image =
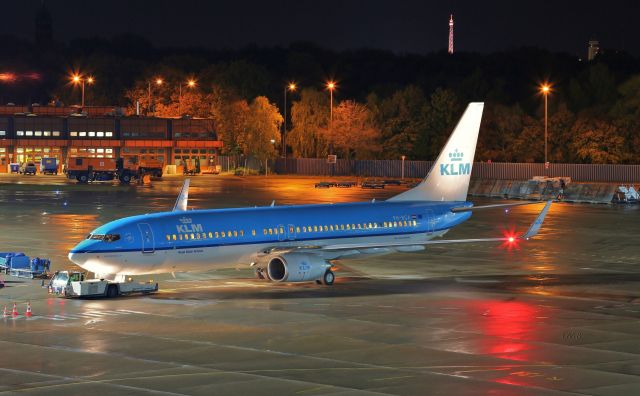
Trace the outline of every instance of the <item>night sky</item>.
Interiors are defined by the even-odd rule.
[[[284,46],[297,41],[310,41],[331,49],[374,48],[403,52],[426,53],[446,49],[448,36],[448,15],[453,12],[455,20],[455,50],[487,53],[515,47],[532,46],[586,56],[587,41],[592,37],[599,39],[603,49],[620,49],[640,56],[640,24],[636,21],[640,14],[640,1],[586,1],[517,1],[465,0],[451,1],[383,0],[321,1],[299,0],[244,1],[164,0],[149,1],[131,0],[88,1],[84,0],[48,0],[46,4],[52,15],[55,41],[62,41],[95,36],[108,37],[121,33],[130,32],[146,37],[159,47],[176,47],[237,48],[252,44],[263,46]],[[8,34],[31,40],[34,36],[34,15],[42,0],[3,2],[3,22],[0,26],[0,34]]]

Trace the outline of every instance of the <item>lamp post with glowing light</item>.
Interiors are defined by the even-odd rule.
[[[329,125],[330,137],[333,132],[332,126],[333,112],[333,91],[334,91],[336,87],[336,83],[333,81],[328,81],[325,87],[329,90],[330,94],[330,120]],[[330,144],[330,154],[333,154],[333,146],[331,141]]]
[[[81,84],[81,108],[84,109],[85,105],[85,82],[89,84],[93,84],[95,79],[91,76],[87,77],[86,78],[80,75],[76,74],[72,76],[72,83],[77,84]]]
[[[548,106],[548,95],[551,91],[551,88],[549,84],[545,83],[540,87],[540,91],[544,97],[544,158],[545,174],[548,167]]]
[[[183,82],[179,83],[179,114],[181,117],[182,113],[181,110],[182,90],[182,83]],[[193,79],[191,79],[186,82],[187,87],[192,88],[194,88],[196,85],[196,81]]]
[[[148,116],[151,112],[151,107],[152,109],[151,102],[151,90],[152,82],[150,81],[148,81],[148,103],[147,114]],[[163,84],[163,80],[161,78],[157,78],[154,82],[157,86],[159,86]]]
[[[297,85],[293,82],[290,82],[284,89],[284,118],[283,123],[282,144],[283,156],[286,160],[287,153],[286,144],[287,122],[287,92],[293,92],[297,89]]]

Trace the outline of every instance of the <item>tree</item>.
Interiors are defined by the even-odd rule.
[[[291,116],[293,128],[287,135],[287,142],[292,148],[294,156],[305,157],[319,157],[327,153],[327,143],[321,131],[327,129],[330,115],[329,102],[329,98],[325,93],[312,89],[303,89],[300,96],[300,100],[293,102],[291,112]]]
[[[461,115],[460,108],[456,95],[452,90],[438,88],[431,96],[426,112],[426,129],[422,130],[417,140],[416,155],[422,159],[435,159],[444,145],[447,138],[451,133],[458,119]]]
[[[258,96],[251,103],[246,121],[246,128],[244,134],[244,151],[245,155],[251,155],[256,157],[262,161],[276,156],[278,154],[274,147],[280,142],[280,128],[284,119],[275,105],[271,104],[267,98],[263,96]]]
[[[372,158],[374,153],[381,151],[380,141],[380,131],[374,126],[371,113],[365,105],[352,101],[342,101],[334,111],[334,117],[330,128],[326,130],[325,135],[328,142],[333,145],[337,152],[342,154],[341,157],[350,159],[352,156],[356,158]]]
[[[374,121],[377,127],[381,132],[383,153],[383,157],[396,159],[403,155],[414,157],[415,147],[418,136],[425,133],[427,127],[426,114],[428,108],[426,98],[422,90],[415,86],[409,86],[395,92],[392,96],[381,101],[374,95],[370,95],[368,99],[368,107],[372,109]]]
[[[625,156],[624,137],[619,134],[615,126],[609,122],[592,118],[582,117],[577,119],[572,130],[574,137],[572,147],[579,159],[586,163],[615,164],[625,161]]]
[[[513,148],[518,135],[523,131],[525,115],[520,106],[507,106],[496,104],[485,106],[479,136],[476,157],[478,161],[488,160],[504,162],[512,162],[517,161]]]

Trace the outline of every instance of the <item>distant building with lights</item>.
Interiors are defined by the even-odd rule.
[[[192,165],[197,157],[203,166],[216,164],[219,149],[224,145],[218,139],[212,119],[187,118],[126,117],[116,115],[120,112],[113,107],[84,107],[85,115],[79,115],[76,107],[33,106],[31,109],[26,106],[0,106],[0,173],[10,172],[9,163],[39,162],[42,157],[56,157],[59,163],[64,163],[72,157],[114,158],[136,156],[140,159],[158,159],[166,165]]]
[[[593,40],[589,40],[588,45],[588,58],[587,56],[588,61],[593,61],[596,57],[596,56],[600,54],[600,44],[598,40],[592,39]]]

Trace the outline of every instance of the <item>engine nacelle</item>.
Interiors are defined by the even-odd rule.
[[[313,255],[293,252],[295,253],[286,253],[281,255],[273,256],[269,259],[267,266],[267,275],[272,281],[279,282],[302,282],[318,280],[322,278],[331,265],[321,258]]]

